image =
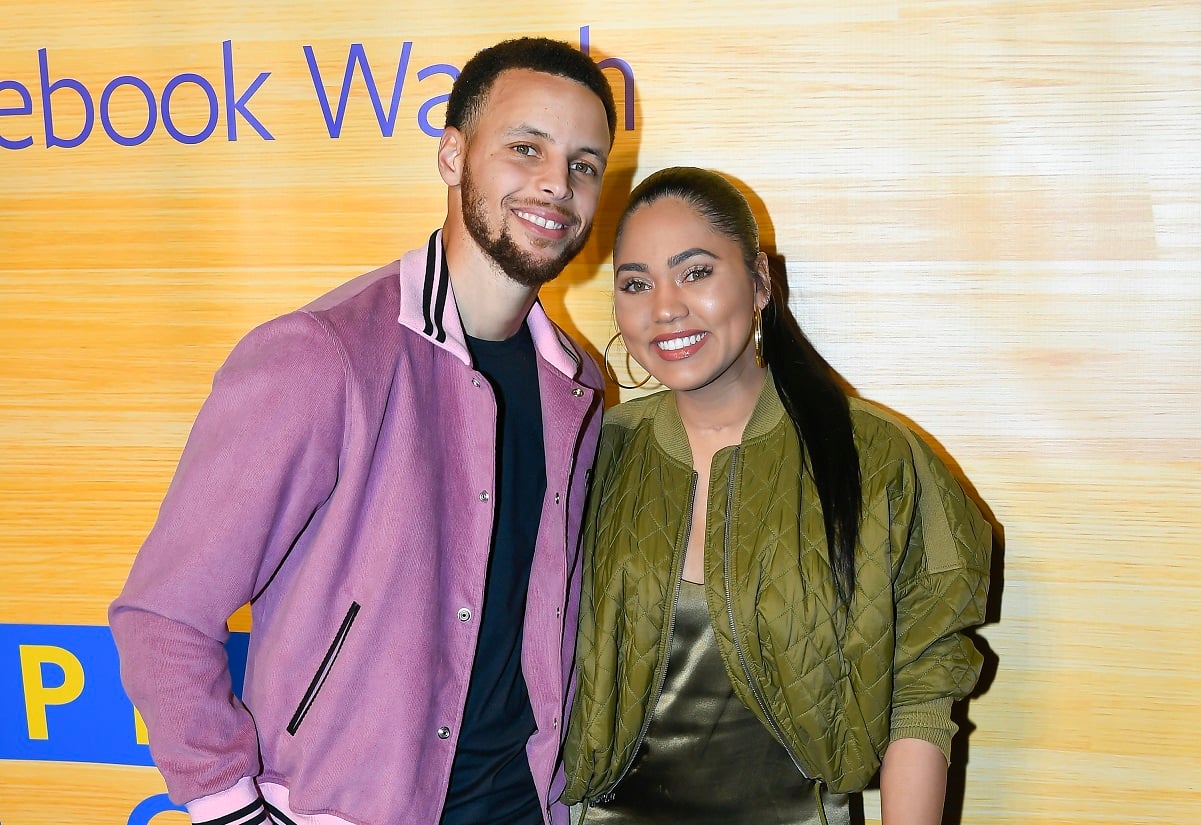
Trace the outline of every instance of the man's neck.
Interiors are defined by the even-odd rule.
[[[448,271],[464,332],[471,337],[486,340],[505,340],[517,333],[538,296],[537,289],[520,285],[507,276],[470,238],[463,227],[456,227],[448,220],[443,234]]]

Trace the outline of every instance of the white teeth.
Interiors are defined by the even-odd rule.
[[[688,336],[659,342],[655,345],[663,351],[675,351],[690,346],[699,342],[705,336],[702,334],[695,334]]]
[[[520,217],[544,228],[555,230],[563,229],[567,225],[552,221],[531,213],[518,211],[516,214]]]

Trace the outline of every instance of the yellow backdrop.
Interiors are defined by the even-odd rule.
[[[1199,702],[1201,481],[1201,5],[1191,0],[805,0],[514,3],[74,2],[4,3],[0,58],[0,776],[0,823],[184,823],[183,814],[134,811],[164,788],[153,768],[115,764],[138,740],[132,715],[111,702],[112,728],[69,721],[92,695],[113,689],[103,639],[106,612],[152,519],[213,372],[245,330],[421,243],[443,215],[446,194],[434,168],[435,131],[454,68],[499,38],[533,32],[583,42],[607,65],[624,110],[603,213],[586,253],[544,296],[550,313],[600,350],[610,333],[608,251],[614,215],[631,183],[663,165],[698,164],[731,173],[753,193],[770,244],[786,268],[794,308],[814,342],[856,391],[903,414],[952,457],[995,521],[999,543],[991,623],[979,632],[991,664],[958,740],[948,823],[1175,823],[1201,820]]]

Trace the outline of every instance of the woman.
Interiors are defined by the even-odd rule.
[[[778,824],[849,822],[847,793],[860,790],[880,771],[884,825],[940,822],[951,737],[950,704],[973,689],[982,659],[960,630],[984,619],[991,529],[935,455],[902,424],[870,403],[846,397],[778,299],[748,203],[727,180],[705,169],[675,168],[655,173],[636,188],[618,227],[614,256],[616,321],[629,353],[668,390],[620,405],[606,414],[585,527],[586,562],[575,699],[565,751],[569,779],[563,800],[581,805],[584,823],[689,822]]]

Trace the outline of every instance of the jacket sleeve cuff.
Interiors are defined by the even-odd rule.
[[[909,738],[915,738],[930,742],[939,748],[949,763],[951,742],[958,729],[957,724],[951,719],[952,697],[943,697],[916,704],[894,707],[891,720],[890,741]]]
[[[253,777],[244,777],[231,788],[187,802],[185,806],[193,825],[215,825],[218,821],[224,825],[248,825],[253,822],[264,822],[265,806]]]

